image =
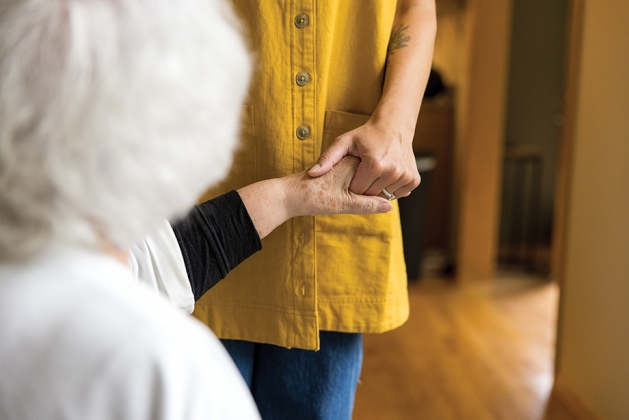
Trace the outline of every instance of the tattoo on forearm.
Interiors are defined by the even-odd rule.
[[[407,42],[412,38],[404,32],[409,28],[410,25],[406,25],[400,24],[398,28],[392,33],[390,41],[388,47],[388,54],[389,56],[394,54],[394,50],[403,48],[407,46]]]

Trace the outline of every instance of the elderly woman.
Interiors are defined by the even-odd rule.
[[[250,72],[250,61],[230,11],[219,0],[3,0],[0,9],[0,373],[0,419],[159,419],[258,418],[256,408],[235,367],[211,331],[173,307],[164,298],[133,279],[132,272],[147,274],[142,255],[151,251],[156,271],[169,257],[183,263],[197,296],[260,245],[259,239],[290,217],[328,213],[387,212],[392,206],[382,198],[355,196],[347,190],[357,162],[346,159],[324,178],[312,179],[303,173],[255,184],[201,205],[171,228],[163,220],[175,220],[186,212],[201,192],[225,174],[237,143],[238,119]],[[136,248],[129,269],[127,249]],[[214,272],[209,281],[197,273]],[[181,253],[168,252],[168,243]]]

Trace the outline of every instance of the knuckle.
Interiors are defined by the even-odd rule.
[[[419,173],[412,173],[414,174],[409,174],[404,180],[406,184],[411,190],[415,188],[420,184],[421,180]]]
[[[361,209],[360,209],[362,213],[369,213],[373,211],[373,203],[370,199],[369,201],[366,201],[361,204]]]
[[[329,150],[330,149],[323,151],[320,155],[317,161],[317,162],[321,164],[321,163],[325,162],[331,158]]]
[[[394,167],[392,170],[392,174],[393,176],[396,180],[402,178],[405,174],[405,172],[401,169],[398,167]]]
[[[385,170],[385,166],[383,161],[378,159],[373,159],[370,165],[372,170],[373,171],[379,173],[383,172]]]

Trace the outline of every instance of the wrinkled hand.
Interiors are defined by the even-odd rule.
[[[316,178],[311,177],[305,172],[289,176],[292,182],[288,183],[285,192],[291,211],[291,215],[351,214],[382,213],[392,210],[392,205],[387,200],[380,197],[370,197],[356,194],[350,191],[350,184],[359,165],[360,161],[357,157],[348,156],[343,158],[325,174]]]
[[[406,196],[419,185],[420,179],[412,149],[412,139],[403,138],[413,134],[403,135],[400,131],[386,125],[374,123],[370,121],[361,127],[339,136],[329,148],[321,154],[317,162],[307,173],[313,177],[319,177],[331,170],[337,162],[347,155],[353,155],[360,159],[357,171],[349,186],[349,190],[354,193],[372,196],[378,195],[383,196],[382,192],[383,188],[398,198]]]

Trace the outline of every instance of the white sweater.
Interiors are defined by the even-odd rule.
[[[257,419],[259,416],[249,392],[232,361],[218,340],[205,326],[171,306],[166,299],[134,280],[128,267],[101,253],[71,247],[54,246],[25,263],[0,264],[0,420],[26,419],[93,420],[99,419],[138,420]]]

